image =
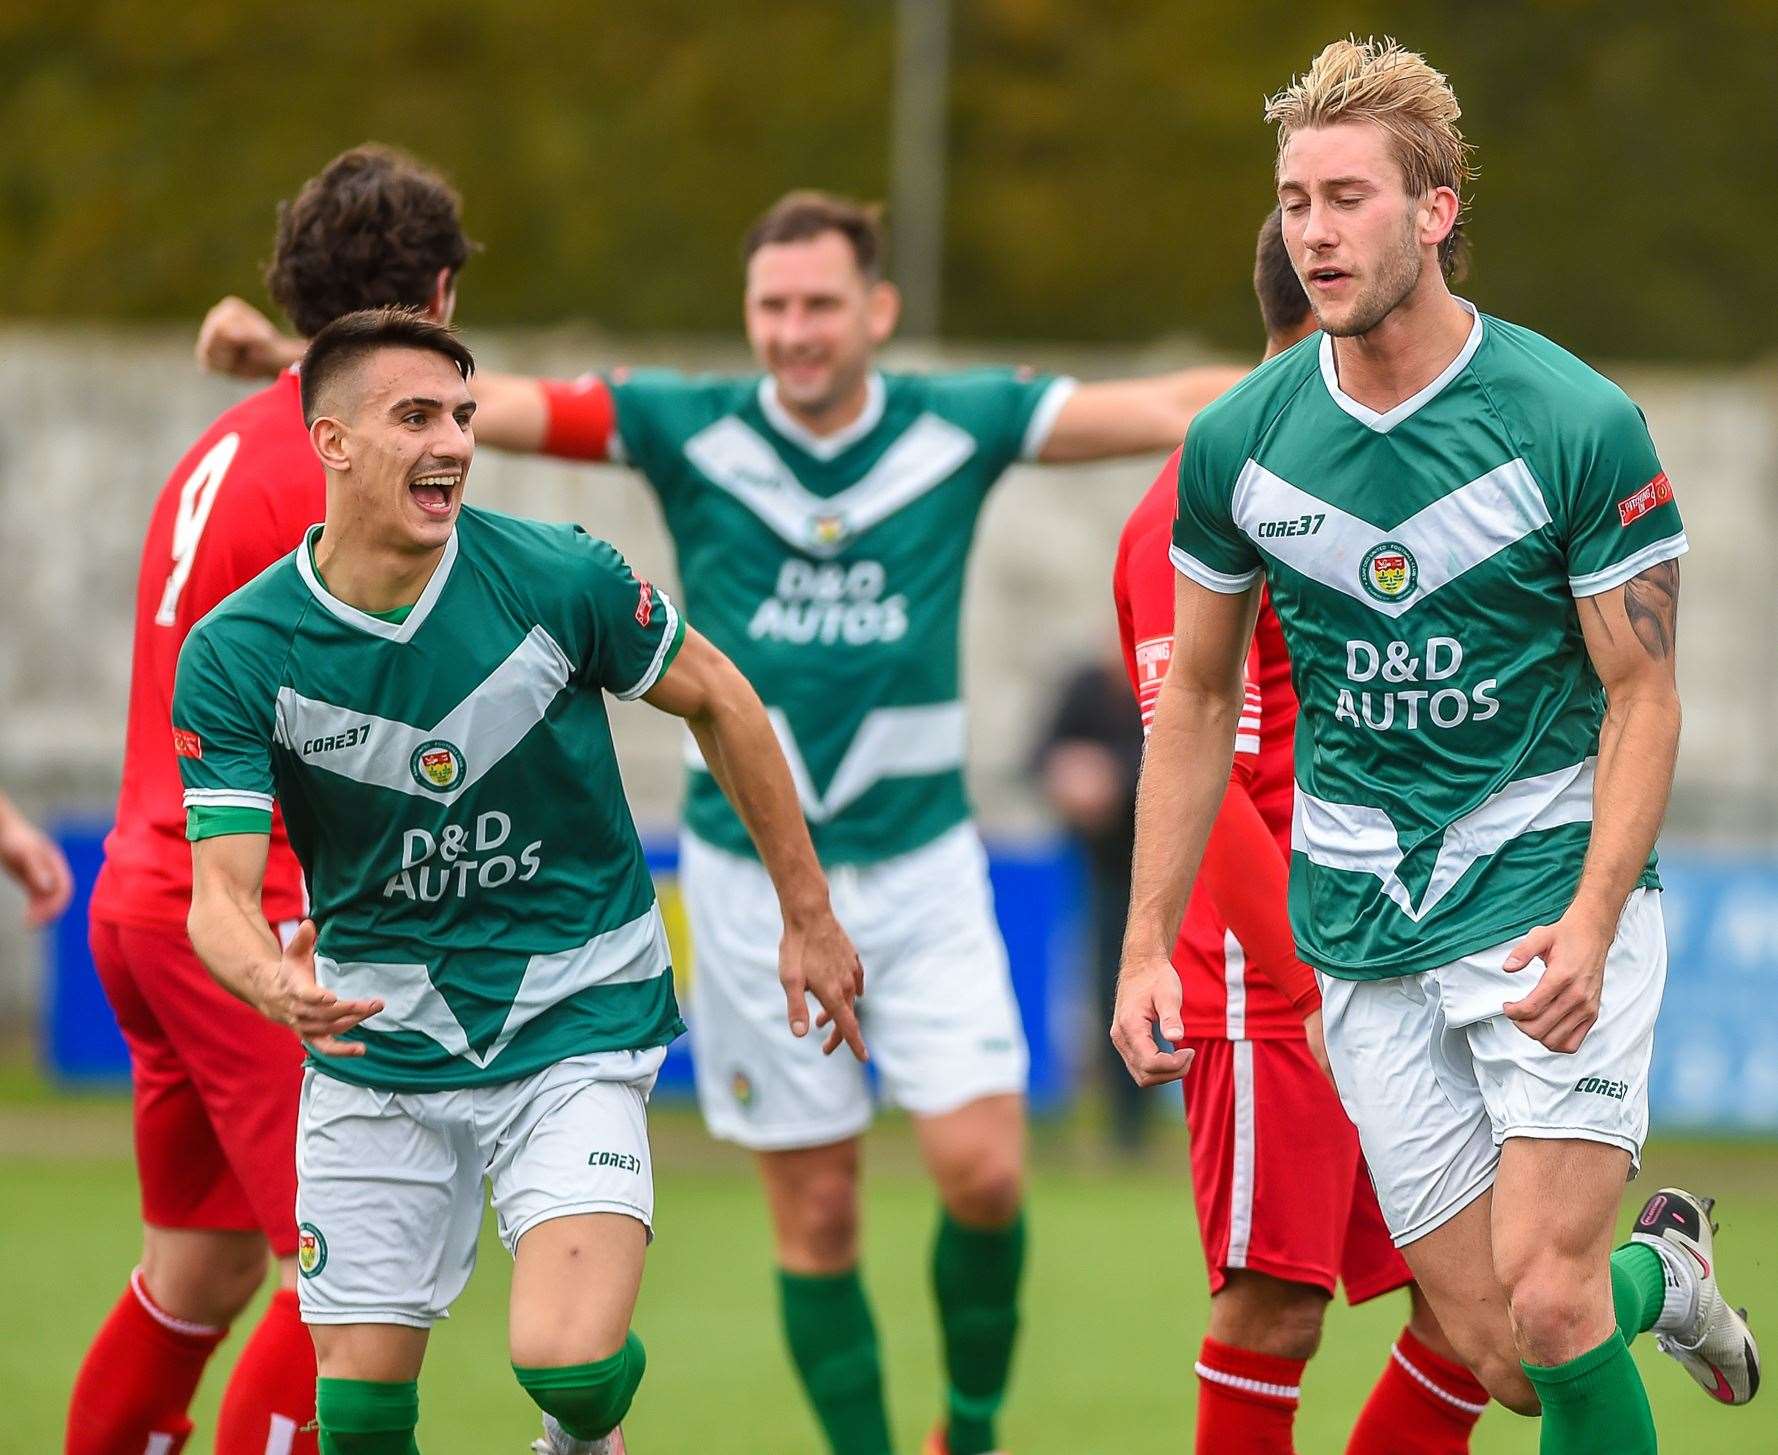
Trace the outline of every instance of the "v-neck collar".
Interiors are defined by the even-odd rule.
[[[1461,298],[1453,298],[1473,318],[1469,334],[1458,353],[1439,375],[1417,392],[1388,411],[1379,413],[1348,395],[1340,387],[1335,359],[1333,336],[1323,333],[1319,348],[1320,366],[1324,383],[1333,402],[1347,414],[1378,433],[1387,433],[1430,401],[1446,388],[1468,364],[1478,348],[1483,336],[1483,318],[1473,304]]]
[[[856,420],[832,434],[817,435],[792,416],[779,400],[775,380],[768,374],[760,382],[757,399],[761,410],[773,430],[818,460],[830,461],[871,432],[883,417],[887,389],[881,373],[873,370],[867,378],[867,397],[864,407]]]
[[[448,539],[442,556],[418,599],[405,619],[397,623],[377,617],[343,601],[328,590],[320,578],[313,559],[314,544],[323,528],[319,523],[310,527],[297,554],[297,569],[305,584],[320,603],[336,618],[369,634],[397,643],[408,642],[428,617],[447,581],[459,553],[458,531],[454,528]]]

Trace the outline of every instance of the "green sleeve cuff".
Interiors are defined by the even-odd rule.
[[[186,839],[193,842],[219,836],[245,834],[271,835],[272,813],[268,810],[229,806],[194,806],[187,809]]]
[[[671,667],[684,643],[687,627],[684,615],[677,613],[673,635],[654,680],[657,684]]]

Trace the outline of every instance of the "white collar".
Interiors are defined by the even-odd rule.
[[[868,375],[866,403],[856,420],[834,433],[818,436],[792,416],[779,400],[775,380],[768,374],[760,382],[758,396],[760,408],[774,431],[794,443],[819,460],[829,461],[868,434],[881,420],[885,408],[886,388],[881,374],[874,370]]]
[[[1335,359],[1333,336],[1323,333],[1319,346],[1321,373],[1330,396],[1337,406],[1364,425],[1379,433],[1387,433],[1439,394],[1467,365],[1479,346],[1483,335],[1483,320],[1477,309],[1465,299],[1453,298],[1472,317],[1472,325],[1463,346],[1440,374],[1416,393],[1386,412],[1379,413],[1347,395],[1340,387]]]
[[[398,624],[370,614],[345,602],[330,592],[320,578],[312,558],[313,545],[324,526],[317,524],[310,527],[296,553],[298,573],[317,600],[336,618],[369,634],[399,643],[408,642],[426,619],[442,591],[458,556],[458,531],[454,528],[446,543],[442,556],[418,599],[406,617]]]

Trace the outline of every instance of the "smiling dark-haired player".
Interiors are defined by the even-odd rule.
[[[666,1046],[681,1031],[662,921],[619,775],[604,698],[638,699],[686,721],[753,840],[783,921],[777,975],[793,1038],[809,1034],[808,992],[833,1027],[818,1050],[864,1053],[852,1007],[863,971],[833,913],[784,758],[763,708],[743,677],[608,545],[573,526],[536,524],[462,506],[474,448],[469,353],[451,331],[408,310],[351,313],[318,333],[302,366],[302,403],[312,445],[327,471],[326,514],[294,552],[221,603],[194,629],[181,653],[173,708],[193,851],[192,946],[222,985],[308,1042],[297,1143],[302,1312],[316,1343],[322,1455],[414,1455],[419,1373],[429,1334],[470,1277],[489,1182],[504,1244],[515,1257],[508,1342],[515,1376],[543,1412],[550,1455],[613,1455],[645,1362],[631,1324],[654,1207],[645,1105]],[[314,910],[282,950],[258,909],[274,804],[281,805]]]
[[[140,561],[127,733],[117,816],[90,908],[93,958],[131,1054],[143,1246],[140,1264],[88,1351],[71,1393],[66,1442],[67,1455],[179,1450],[192,1430],[186,1411],[210,1355],[265,1280],[269,1249],[281,1284],[236,1363],[222,1401],[216,1438],[217,1455],[303,1455],[314,1450],[314,1351],[298,1315],[294,1145],[301,1052],[295,1037],[249,1012],[216,985],[193,954],[186,933],[192,874],[178,763],[193,746],[171,730],[170,711],[178,653],[192,627],[229,593],[293,550],[324,509],[324,477],[303,425],[297,373],[290,371],[219,416],[178,461],[152,509]],[[456,194],[442,178],[400,152],[359,146],[335,158],[282,208],[267,282],[274,297],[305,336],[354,309],[393,302],[449,319],[459,273],[469,255]],[[306,908],[300,869],[275,818],[260,906],[267,922],[292,928]]]

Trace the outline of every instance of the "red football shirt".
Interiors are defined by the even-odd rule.
[[[1192,894],[1173,957],[1183,985],[1183,1018],[1186,1035],[1254,1039],[1301,1038],[1303,1015],[1252,962],[1210,896],[1201,876]],[[1147,730],[1171,654],[1176,575],[1168,555],[1175,509],[1180,452],[1176,450],[1125,524],[1118,546],[1113,584],[1125,662]],[[1294,787],[1293,744],[1297,705],[1281,628],[1268,600],[1262,601],[1247,670],[1246,696],[1237,731],[1234,769],[1217,828],[1237,807],[1236,794],[1247,795],[1288,864]],[[1288,940],[1283,894],[1268,911],[1276,916],[1271,939]]]
[[[228,595],[298,547],[307,528],[325,515],[325,476],[302,421],[297,374],[293,370],[222,414],[178,463],[156,501],[147,532],[139,573],[128,724],[116,825],[105,841],[105,863],[92,898],[92,914],[104,920],[184,930],[191,894],[191,865],[177,752],[201,750],[200,744],[176,745],[170,713],[178,654],[192,626]],[[273,923],[300,917],[307,907],[301,872],[276,813],[261,903]]]

